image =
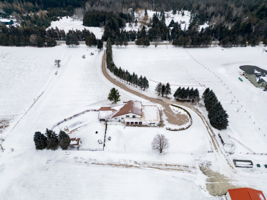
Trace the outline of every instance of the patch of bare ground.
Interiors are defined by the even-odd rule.
[[[201,170],[203,174],[207,176],[206,184],[206,188],[211,196],[221,196],[226,194],[228,190],[228,189],[235,188],[235,186],[231,184],[231,179],[221,174],[210,169],[209,167],[205,166],[200,166],[200,170]]]

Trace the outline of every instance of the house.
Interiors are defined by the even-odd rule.
[[[160,124],[160,113],[158,107],[153,105],[143,105],[141,102],[137,101],[128,101],[123,105],[119,107],[103,107],[99,109],[99,113],[98,117],[100,121],[117,122],[123,123],[128,126],[159,126]]]
[[[266,199],[262,191],[257,190],[250,188],[239,188],[235,189],[229,189],[226,195],[226,199],[229,200],[266,200]]]

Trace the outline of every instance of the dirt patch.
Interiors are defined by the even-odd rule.
[[[201,170],[203,174],[207,176],[206,187],[211,196],[221,196],[226,194],[228,190],[228,189],[235,188],[235,186],[231,184],[231,179],[221,174],[210,169],[209,167],[205,166],[200,166],[200,170]]]

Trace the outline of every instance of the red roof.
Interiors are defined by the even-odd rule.
[[[123,115],[132,113],[140,116],[142,115],[141,107],[141,103],[140,102],[128,101],[119,111],[112,116],[112,118],[114,118],[118,116],[122,116]]]
[[[98,110],[101,111],[115,111],[117,110],[110,108],[112,107],[102,107]]]
[[[228,190],[229,194],[231,198],[231,200],[266,200],[266,199],[262,191],[257,190],[249,188],[238,188],[236,189],[232,189]]]

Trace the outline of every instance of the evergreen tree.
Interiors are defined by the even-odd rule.
[[[59,146],[64,150],[65,150],[69,147],[70,143],[70,139],[69,135],[65,133],[65,132],[61,130],[58,137],[59,142]]]
[[[77,35],[74,31],[69,31],[66,37],[66,44],[69,45],[79,45],[79,41]]]
[[[228,115],[224,109],[222,107],[220,103],[217,103],[217,104],[213,106],[208,115],[210,122],[213,127],[218,129],[219,130],[226,129],[228,125]]]
[[[103,44],[102,40],[97,40],[97,48],[100,50],[104,49],[103,48]]]
[[[108,96],[108,100],[112,102],[113,103],[118,103],[116,102],[120,101],[120,95],[117,89],[113,88],[112,88]]]
[[[89,46],[96,46],[97,45],[97,41],[95,35],[90,33],[90,34],[86,36],[85,41],[86,45]]]
[[[158,96],[162,95],[161,94],[162,88],[162,83],[158,83],[155,90],[156,91]]]
[[[163,84],[161,88],[161,96],[163,97],[166,93],[166,86]]]
[[[35,132],[34,137],[35,146],[37,150],[42,150],[46,148],[47,146],[47,137],[43,134],[39,132]]]
[[[58,147],[59,143],[58,138],[55,132],[51,130],[47,129],[46,128],[47,143],[47,149],[56,150]]]
[[[169,83],[167,83],[165,89],[165,94],[164,92],[165,96],[167,96],[171,94],[171,88]]]
[[[218,100],[214,92],[208,88],[204,91],[203,95],[205,106],[208,112],[208,117],[212,126],[217,129],[222,130],[222,129],[226,129],[228,125],[228,115],[224,109],[223,108],[221,104]]]

